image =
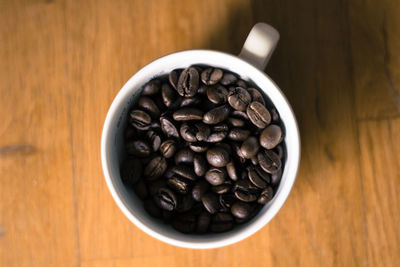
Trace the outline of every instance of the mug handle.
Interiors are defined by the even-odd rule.
[[[269,25],[265,23],[258,23],[253,26],[247,38],[239,55],[240,58],[248,62],[261,70],[264,70],[278,42],[280,37],[279,33],[276,29]]]

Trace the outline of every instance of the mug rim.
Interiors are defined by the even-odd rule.
[[[293,110],[285,95],[270,77],[263,71],[237,56],[218,51],[201,49],[193,49],[191,50],[185,50],[167,54],[152,61],[141,68],[134,74],[130,78],[117,93],[107,113],[102,132],[101,143],[101,155],[102,167],[107,186],[119,208],[130,221],[147,234],[163,242],[177,246],[187,248],[204,249],[221,247],[236,243],[252,235],[266,225],[278,212],[286,201],[294,184],[297,176],[300,160],[300,138],[298,126]],[[164,235],[151,228],[137,218],[135,214],[130,210],[122,200],[120,195],[117,191],[113,182],[116,178],[111,176],[109,168],[110,162],[107,143],[110,138],[110,130],[111,122],[117,117],[116,112],[121,105],[123,105],[125,99],[130,96],[130,92],[133,85],[140,75],[150,71],[159,62],[165,60],[170,60],[174,57],[181,56],[189,56],[194,53],[206,54],[225,57],[249,68],[248,73],[255,72],[267,80],[278,93],[290,113],[289,116],[292,121],[294,138],[295,136],[293,151],[291,153],[291,157],[294,161],[291,166],[293,166],[284,184],[280,184],[271,204],[262,216],[251,222],[238,234],[222,239],[215,238],[209,241],[193,242],[184,241]],[[153,70],[154,76],[158,76]],[[256,83],[259,88],[263,90],[260,86]],[[215,65],[210,62],[209,65]],[[272,100],[270,101],[276,106]]]

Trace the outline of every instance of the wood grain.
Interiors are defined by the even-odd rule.
[[[3,121],[0,128],[0,266],[317,266],[400,266],[399,196],[400,168],[400,119],[400,64],[399,40],[400,32],[399,7],[395,0],[374,1],[272,0],[139,1],[107,0],[68,1],[60,0],[0,1],[0,113]],[[268,22],[280,31],[281,41],[266,71],[280,86],[292,104],[299,122],[302,139],[302,160],[297,181],[287,202],[270,224],[248,239],[225,248],[199,251],[172,247],[149,237],[128,221],[116,206],[105,184],[100,164],[100,139],[103,122],[109,106],[118,91],[133,74],[149,62],[170,52],[195,48],[208,48],[238,54],[249,30],[258,21]]]

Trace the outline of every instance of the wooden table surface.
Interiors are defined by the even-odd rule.
[[[400,266],[400,6],[397,0],[368,1],[282,0],[256,1],[227,0],[187,1],[124,1],[0,0],[0,192],[0,266],[264,266]],[[194,48],[214,49],[237,54],[251,27],[258,21],[269,22],[281,32],[280,43],[266,71],[283,90],[292,104],[298,120],[302,139],[302,159],[298,177],[293,190],[285,205],[271,223],[251,237],[232,246],[211,250],[192,250],[173,247],[149,237],[128,221],[112,199],[103,177],[100,161],[100,136],[106,113],[114,97],[125,82],[138,70],[152,60],[171,52]]]

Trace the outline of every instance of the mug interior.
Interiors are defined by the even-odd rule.
[[[115,200],[120,208],[131,221],[148,234],[160,240],[173,245],[190,248],[213,248],[228,245],[244,239],[260,229],[278,212],[289,194],[296,177],[300,156],[300,149],[299,134],[296,121],[290,106],[280,90],[266,74],[248,63],[235,56],[220,52],[205,50],[189,50],[171,54],[158,59],[147,65],[134,75],[122,88],[114,100],[107,115],[103,130],[101,148],[103,169],[108,186]],[[153,78],[167,74],[174,69],[185,68],[191,65],[209,65],[230,71],[238,75],[243,79],[256,85],[267,96],[277,109],[285,129],[284,142],[286,146],[286,158],[280,184],[273,199],[265,205],[253,219],[244,224],[236,226],[233,230],[225,233],[198,235],[189,235],[178,232],[170,226],[152,217],[145,211],[141,200],[136,196],[131,188],[127,188],[122,182],[120,176],[120,164],[125,156],[123,149],[123,133],[126,126],[127,116],[129,110],[139,97],[142,86]]]

